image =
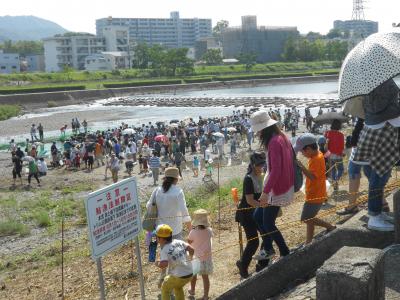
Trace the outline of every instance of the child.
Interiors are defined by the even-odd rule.
[[[315,136],[308,133],[309,134],[304,134],[297,139],[296,144],[294,148],[296,153],[300,151],[305,157],[309,159],[307,169],[299,160],[298,163],[303,172],[306,177],[306,201],[304,204],[301,216],[301,220],[307,224],[307,231],[306,244],[311,243],[314,235],[315,226],[325,227],[328,233],[336,228],[336,227],[320,219],[315,217],[318,213],[322,205],[327,200],[326,181],[326,170],[324,156],[318,149],[317,140]]]
[[[199,170],[199,166],[200,164],[199,160],[197,156],[194,156],[193,159],[193,169],[194,177],[198,177]]]
[[[142,154],[140,154],[139,157],[138,161],[139,163],[140,172],[139,173],[140,175],[143,171],[143,164],[144,160]]]
[[[193,247],[195,256],[200,262],[200,268],[198,274],[202,276],[204,290],[202,300],[208,300],[210,285],[209,275],[213,273],[213,264],[211,252],[212,246],[212,237],[213,235],[210,226],[208,218],[208,212],[203,209],[199,209],[194,212],[194,216],[192,224],[193,228],[190,232],[188,238],[189,244]],[[195,290],[197,278],[197,275],[194,275],[191,281],[191,288],[188,293],[192,296],[196,295],[195,294]]]
[[[188,243],[176,239],[172,239],[172,228],[168,225],[162,224],[158,226],[157,225],[156,234],[157,241],[161,248],[160,255],[160,260],[156,262],[156,266],[163,270],[168,269],[168,274],[164,279],[161,286],[161,300],[169,300],[172,291],[174,291],[176,300],[185,300],[183,288],[191,279],[193,275],[192,265],[187,254],[188,251],[191,257],[194,253],[194,249]]]

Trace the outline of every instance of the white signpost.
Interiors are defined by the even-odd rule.
[[[142,272],[142,268],[139,241],[138,236],[142,230],[140,212],[140,205],[137,192],[137,187],[136,178],[131,177],[89,194],[85,203],[88,223],[88,229],[92,252],[92,258],[96,260],[99,278],[100,295],[102,300],[105,300],[105,290],[101,262],[101,257],[130,240],[135,239],[135,245],[138,264],[138,269],[142,299],[145,299],[144,282]]]

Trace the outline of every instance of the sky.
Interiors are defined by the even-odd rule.
[[[333,21],[337,19],[345,20],[351,19],[353,0],[226,0],[101,0],[28,0],[8,1],[2,0],[0,15],[32,15],[53,21],[70,31],[75,31],[95,33],[95,20],[109,16],[118,17],[145,18],[168,18],[171,11],[179,11],[181,18],[211,18],[214,26],[218,20],[228,20],[231,26],[240,26],[242,15],[257,15],[258,25],[273,26],[296,26],[301,33],[312,31],[326,34],[333,26]],[[390,30],[392,22],[400,23],[400,0],[367,0],[365,14],[366,19],[379,22],[380,31]]]

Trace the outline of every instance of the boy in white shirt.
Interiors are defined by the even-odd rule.
[[[168,274],[165,278],[161,286],[161,300],[169,300],[172,289],[174,292],[176,300],[185,300],[183,289],[184,286],[191,281],[193,274],[192,265],[190,260],[188,254],[192,257],[194,253],[194,249],[187,243],[180,240],[172,239],[172,228],[168,225],[162,224],[157,227],[156,232],[157,241],[160,245],[161,249],[160,256],[160,260],[156,262],[156,266],[162,269],[168,268]]]

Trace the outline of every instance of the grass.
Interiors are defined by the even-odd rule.
[[[221,205],[223,206],[230,203],[232,201],[231,192],[231,188],[238,188],[239,195],[241,195],[242,189],[242,178],[237,178],[231,180],[227,183],[220,186],[220,191],[216,190],[211,192],[207,190],[205,186],[200,187],[192,193],[186,193],[185,197],[190,213],[198,209],[202,208],[208,210],[211,214],[218,210],[219,198],[221,199]]]
[[[128,69],[127,70],[107,71],[96,71],[92,72],[86,71],[80,71],[53,73],[32,73],[4,74],[0,75],[0,85],[1,89],[21,89],[35,87],[51,87],[58,84],[65,86],[75,84],[85,85],[87,89],[102,89],[104,83],[111,83],[114,81],[146,80],[173,79],[164,77],[155,77],[152,69]],[[279,62],[260,64],[254,65],[250,72],[246,71],[245,65],[240,64],[236,65],[204,66],[195,66],[193,76],[186,77],[189,79],[201,76],[224,75],[231,75],[244,73],[248,74],[259,73],[304,72],[325,69],[337,69],[341,66],[339,62],[329,61],[323,61],[319,62]],[[25,84],[18,86],[8,84],[14,81],[25,82]]]
[[[7,236],[16,234],[25,235],[29,234],[31,228],[46,228],[50,235],[59,232],[62,219],[74,226],[86,224],[86,212],[83,199],[76,199],[73,194],[94,189],[92,185],[87,183],[83,183],[68,187],[64,187],[58,192],[47,190],[42,191],[31,198],[23,199],[17,201],[14,194],[10,194],[8,198],[4,198],[0,199],[0,210],[2,218],[7,220],[0,223],[0,236]]]
[[[47,212],[43,210],[38,210],[40,211],[35,212],[33,216],[34,219],[37,226],[42,228],[45,227],[49,227],[51,224],[51,219],[48,212]]]
[[[0,121],[8,119],[12,117],[17,116],[19,115],[21,111],[21,107],[18,105],[0,105]]]
[[[20,222],[13,220],[6,220],[8,221],[4,221],[0,222],[0,236],[4,236],[15,235],[17,234],[21,236],[25,236],[29,234],[30,232],[29,227],[24,224]]]

